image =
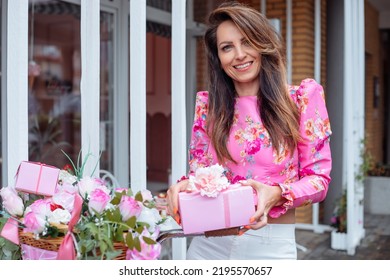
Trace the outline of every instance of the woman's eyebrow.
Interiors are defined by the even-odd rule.
[[[223,41],[219,43],[218,46],[220,46],[224,44],[232,44],[232,41]]]
[[[219,43],[218,46],[220,46],[224,44],[231,44],[234,42],[232,41],[223,41]],[[244,38],[243,36],[240,40],[241,42],[246,40],[245,36]]]

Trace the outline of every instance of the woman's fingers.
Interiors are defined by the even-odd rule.
[[[259,229],[267,225],[268,221],[268,217],[266,212],[262,212],[264,213],[261,215],[256,215],[256,217],[259,217],[254,220],[252,221],[255,222],[256,220],[256,223],[252,224],[251,227],[253,229]]]
[[[168,214],[172,216],[179,225],[181,221],[180,219],[180,215],[178,209],[178,196],[179,192],[184,192],[182,191],[190,192],[190,189],[188,189],[188,180],[184,180],[172,186],[168,189],[167,193],[168,213]]]
[[[267,205],[267,201],[266,201],[268,196],[264,192],[268,186],[265,185],[257,181],[252,179],[250,179],[246,180],[240,181],[241,184],[247,186],[251,186],[257,193],[258,200],[256,210],[254,214],[251,218],[250,221],[250,225],[248,225],[249,228],[255,230],[265,226],[268,222],[268,217],[265,205]]]
[[[243,180],[239,181],[240,184],[246,186],[250,186],[254,188],[256,190],[260,189],[261,183],[252,179],[246,179],[248,180]]]
[[[168,189],[167,193],[168,213],[169,215],[173,217],[178,224],[180,224],[180,217],[178,213],[178,196],[179,188],[176,186],[172,186]]]

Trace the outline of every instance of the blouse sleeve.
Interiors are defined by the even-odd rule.
[[[300,118],[300,131],[301,139],[297,145],[299,166],[298,167],[299,180],[292,183],[284,184],[279,184],[282,190],[282,196],[287,200],[283,205],[272,208],[269,214],[271,217],[276,218],[285,213],[288,209],[319,202],[325,199],[330,181],[330,174],[332,164],[330,146],[330,139],[331,131],[330,124],[325,102],[323,87],[310,78],[302,81],[300,86],[295,93],[295,100],[301,113]]]
[[[210,142],[209,137],[207,133],[206,122],[206,118],[208,110],[208,92],[198,92],[196,97],[195,114],[193,123],[190,143],[189,150],[189,174],[194,174],[196,169],[200,167],[210,166],[212,163],[212,156],[209,152],[209,148]]]

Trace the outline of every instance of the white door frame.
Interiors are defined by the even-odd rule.
[[[28,159],[28,102],[27,91],[28,91],[27,80],[28,51],[28,1],[6,1],[2,0],[2,39],[2,73],[1,77],[2,81],[2,88],[1,92],[2,104],[1,112],[2,130],[2,171],[3,185],[9,185],[13,184],[14,175],[21,161]]]
[[[106,0],[101,0],[101,10],[114,14],[113,38],[114,46],[114,80],[113,84],[114,100],[113,130],[114,132],[113,141],[114,145],[113,150],[113,173],[121,186],[126,188],[129,184],[129,95],[128,72],[129,50],[128,46],[129,40],[128,31],[129,1],[117,0],[112,1]]]

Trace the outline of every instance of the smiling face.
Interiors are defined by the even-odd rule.
[[[217,35],[217,42],[218,56],[222,67],[226,74],[233,79],[236,90],[239,95],[256,95],[259,87],[259,74],[261,65],[259,52],[251,46],[244,36],[232,21],[228,20],[221,23],[218,27],[216,35]]]

